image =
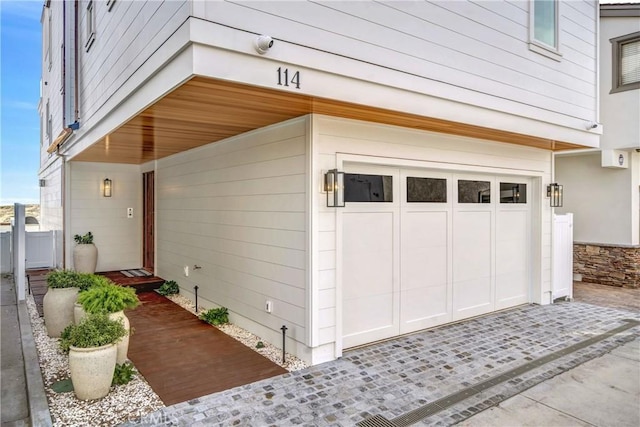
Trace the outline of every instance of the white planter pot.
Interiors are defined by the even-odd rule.
[[[130,324],[129,320],[122,310],[118,312],[109,314],[109,318],[113,320],[122,320],[124,327],[126,331],[126,335],[122,338],[116,343],[117,349],[117,363],[122,364],[126,362],[127,358],[127,354],[129,345],[130,329]]]
[[[74,303],[73,312],[74,322],[75,324],[79,324],[81,320],[82,320],[86,317],[86,313],[81,304],[77,302]]]
[[[74,248],[73,253],[74,269],[79,272],[86,273],[95,273],[97,263],[97,259],[98,253],[96,246],[92,243],[93,244],[77,244]]]
[[[73,287],[71,288],[49,288],[43,299],[43,308],[45,324],[49,336],[56,338],[60,336],[65,327],[74,323],[74,303],[76,302],[79,288]]]
[[[110,344],[101,347],[81,348],[71,346],[69,353],[69,365],[71,377],[75,393],[78,399],[83,400],[89,400],[102,398],[108,394],[110,389],[115,369],[117,354],[117,349],[115,344]]]

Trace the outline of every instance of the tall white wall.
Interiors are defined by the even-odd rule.
[[[83,235],[90,230],[94,236],[94,242],[98,250],[97,271],[109,271],[141,267],[142,256],[142,178],[140,167],[136,165],[78,162],[69,162],[68,197],[68,225],[66,247],[66,265],[73,268],[72,253],[74,243],[73,236],[77,234]],[[113,197],[103,197],[103,181],[106,177],[113,181]],[[133,208],[133,218],[127,218],[127,208]]]
[[[199,303],[206,308],[222,305],[230,310],[233,322],[280,346],[282,324],[288,327],[287,351],[304,358],[307,327],[307,238],[306,227],[307,119],[303,117],[181,153],[158,161],[156,172],[156,206],[157,274],[165,279],[177,280],[183,292],[193,298],[194,286],[199,286]],[[272,301],[272,313],[265,312],[266,300]],[[189,267],[189,276],[184,275],[184,266]]]
[[[600,72],[600,88],[601,106],[600,117],[605,129],[601,138],[601,148],[615,149],[620,148],[640,148],[640,125],[638,124],[640,115],[640,89],[611,93],[612,85],[612,45],[610,39],[634,33],[640,31],[640,17],[602,17],[600,23],[600,55],[601,59]]]
[[[623,245],[638,245],[638,198],[640,170],[640,156],[636,153],[630,156],[630,165],[628,169],[618,169],[602,168],[600,152],[570,156],[557,156],[555,162],[556,180],[564,186],[564,207],[556,209],[557,213],[574,213],[574,241],[584,243]]]

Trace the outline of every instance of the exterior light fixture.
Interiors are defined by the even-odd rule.
[[[341,172],[336,169],[328,170],[325,176],[324,189],[327,195],[327,207],[345,207],[344,192],[344,172]]]
[[[103,182],[103,196],[106,197],[111,197],[112,195],[112,180],[108,179],[110,178],[105,178]]]
[[[547,195],[550,199],[550,207],[563,207],[563,186],[556,183],[553,183],[547,186]]]

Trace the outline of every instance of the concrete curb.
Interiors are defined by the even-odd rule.
[[[17,305],[21,337],[25,374],[27,385],[28,402],[31,425],[47,427],[53,425],[43,382],[42,374],[40,369],[36,347],[32,331],[28,309],[25,301],[19,301]]]

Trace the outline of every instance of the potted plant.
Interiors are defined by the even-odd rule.
[[[77,325],[70,325],[63,331],[60,345],[63,350],[69,353],[69,367],[75,394],[79,400],[100,399],[108,394],[114,375],[117,358],[117,348],[116,343],[126,335],[126,330],[121,321],[111,319],[105,314],[90,314]]]
[[[109,279],[105,276],[87,273],[77,273],[79,277],[81,283],[79,287],[79,291],[78,295],[82,294],[85,291],[95,286],[113,285],[114,283]],[[73,312],[74,318],[74,323],[78,324],[86,315],[85,311],[81,304],[77,301],[74,304]]]
[[[75,271],[71,270],[56,270],[48,274],[47,279],[48,290],[43,299],[43,308],[45,324],[49,337],[59,337],[63,329],[74,322],[74,305],[80,288],[86,284],[83,277]]]
[[[112,320],[120,319],[125,327],[126,333],[117,344],[117,364],[123,364],[127,359],[127,353],[129,344],[130,326],[129,319],[124,315],[124,310],[135,308],[140,303],[134,289],[130,287],[116,285],[111,282],[98,286],[94,286],[78,295],[78,303],[80,303],[87,314],[107,314]]]
[[[96,247],[93,242],[93,236],[90,231],[82,236],[77,233],[74,237],[75,245],[73,252],[74,269],[79,272],[90,273],[94,273],[96,269],[98,252]]]

